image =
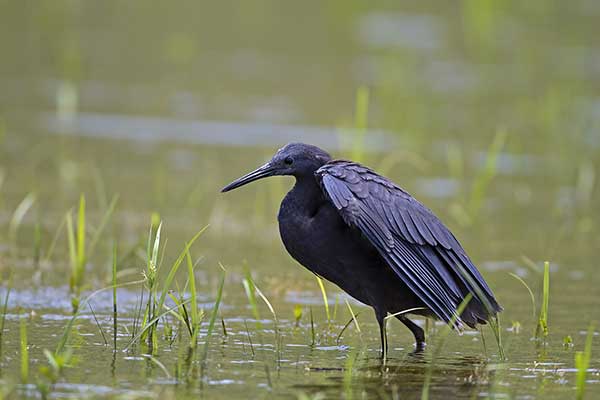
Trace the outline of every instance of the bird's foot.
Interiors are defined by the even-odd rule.
[[[426,342],[424,341],[420,341],[415,343],[415,348],[414,353],[416,354],[424,352],[424,351],[426,347]]]

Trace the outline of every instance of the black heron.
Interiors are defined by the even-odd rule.
[[[383,355],[387,349],[387,340],[385,332],[385,316],[393,313],[414,334],[417,350],[422,350],[425,344],[425,331],[401,312],[408,310],[413,314],[436,318],[451,324],[460,331],[465,325],[473,328],[478,324],[484,324],[502,310],[489,287],[454,235],[430,210],[393,182],[362,165],[351,161],[335,160],[325,151],[315,146],[299,143],[290,143],[278,151],[269,162],[224,187],[221,192],[226,192],[262,178],[278,175],[294,176],[297,182],[282,201],[278,216],[280,234],[285,247],[292,257],[312,272],[332,282],[356,299],[373,308],[380,328]],[[457,309],[467,299],[461,313]]]

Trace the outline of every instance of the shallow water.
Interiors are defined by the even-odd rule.
[[[199,307],[205,312],[198,348],[203,350],[222,265],[227,269],[223,300],[204,364],[199,351],[187,364],[187,333],[170,317],[176,337],[168,339],[161,320],[159,349],[152,360],[142,346],[129,347],[141,299],[140,283],[118,289],[118,352],[112,349],[112,300],[110,290],[95,295],[77,318],[69,344],[76,359],[51,388],[51,397],[116,397],[135,398],[330,397],[419,398],[431,371],[430,398],[575,398],[575,352],[582,350],[589,325],[595,323],[591,365],[587,375],[587,398],[600,395],[599,288],[596,249],[600,248],[599,123],[600,48],[597,43],[600,9],[595,2],[463,2],[449,5],[430,2],[381,7],[339,2],[283,6],[267,0],[259,6],[191,3],[183,8],[114,2],[90,3],[51,2],[34,9],[17,2],[4,4],[0,20],[0,217],[0,300],[10,288],[0,359],[0,397],[40,397],[41,367],[49,365],[43,351],[55,349],[71,316],[68,246],[64,227],[59,233],[54,253],[48,251],[67,210],[76,208],[81,192],[87,197],[88,239],[92,238],[113,195],[120,194],[116,210],[86,265],[84,296],[110,285],[112,244],[118,243],[120,285],[141,280],[150,218],[163,221],[167,269],[190,238],[205,225],[211,225],[193,246]],[[294,140],[317,143],[341,157],[358,158],[402,185],[439,215],[459,238],[504,306],[501,333],[507,360],[501,360],[491,329],[449,335],[437,354],[440,325],[428,324],[430,343],[424,355],[413,354],[412,337],[398,321],[389,321],[390,355],[384,366],[379,359],[379,335],[371,310],[344,295],[334,285],[326,284],[332,321],[328,323],[322,296],[314,276],[290,259],[279,240],[275,218],[279,201],[293,181],[278,177],[220,196],[221,186],[265,161],[279,145]],[[541,298],[542,264],[551,261],[549,335],[545,343],[533,339]],[[369,125],[363,141],[353,129],[355,94],[361,84],[370,88]],[[274,307],[277,321],[262,302],[258,325],[241,283],[247,269]],[[19,318],[27,320],[30,361],[30,383],[20,384]],[[508,137],[491,169],[489,148],[499,131]],[[19,224],[13,223],[16,208],[29,192],[36,198]],[[358,317],[360,333],[352,322],[338,340],[337,336],[351,317],[346,299]],[[535,313],[527,290],[510,272],[528,282],[535,296]],[[176,279],[181,288],[186,280],[184,265]],[[293,315],[297,305],[303,310],[298,325]],[[192,366],[190,380],[179,373]],[[562,344],[569,335],[574,346]]]

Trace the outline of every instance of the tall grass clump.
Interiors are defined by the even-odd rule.
[[[542,301],[540,308],[538,322],[535,334],[535,338],[539,339],[541,338],[545,340],[547,337],[549,332],[548,329],[548,316],[550,289],[550,264],[547,260],[544,264],[543,280],[543,284]]]
[[[575,353],[575,366],[577,370],[576,391],[576,396],[577,400],[582,400],[585,392],[587,371],[589,368],[591,360],[592,348],[592,344],[594,333],[594,328],[593,324],[590,324],[586,338],[584,349],[583,351],[579,351]]]
[[[72,296],[72,300],[73,313],[77,313],[80,305],[80,296],[84,285],[85,269],[88,260],[94,252],[101,236],[114,212],[118,199],[118,195],[115,195],[107,209],[104,213],[98,226],[93,233],[88,244],[87,232],[89,228],[86,217],[86,199],[84,194],[80,194],[75,224],[72,209],[67,212],[63,221],[67,229],[67,237],[70,271],[69,286]],[[62,229],[63,224],[61,223],[49,248],[46,257],[47,260],[51,257],[59,234]]]
[[[151,226],[148,241],[146,270],[144,271],[145,283],[148,294],[146,306],[143,316],[141,330],[139,334],[140,340],[146,343],[152,355],[158,351],[157,329],[159,320],[167,314],[175,310],[181,310],[183,305],[189,303],[189,299],[169,309],[165,307],[165,302],[167,297],[170,293],[171,285],[180,266],[189,253],[189,249],[198,238],[207,228],[207,225],[203,228],[188,242],[171,267],[160,288],[159,286],[158,277],[162,262],[161,248],[161,241],[162,223],[160,223],[153,237]],[[168,311],[163,311],[164,307]],[[162,254],[164,256],[164,248]]]

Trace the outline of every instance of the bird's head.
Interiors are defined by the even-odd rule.
[[[237,179],[222,189],[221,192],[226,192],[242,186],[259,179],[277,175],[285,175],[294,176],[298,178],[311,175],[319,168],[332,159],[331,156],[323,150],[315,146],[301,143],[290,143],[285,146],[276,152],[270,161],[253,171]]]

